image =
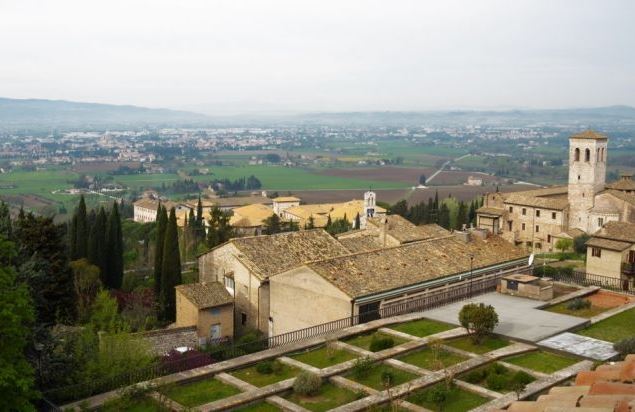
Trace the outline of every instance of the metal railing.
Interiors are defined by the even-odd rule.
[[[544,275],[556,281],[587,287],[590,286],[594,286],[613,291],[635,295],[635,281],[632,279],[623,279],[588,273],[584,271],[579,271],[574,270],[570,271],[555,271]],[[541,273],[537,273],[537,275],[541,275]]]

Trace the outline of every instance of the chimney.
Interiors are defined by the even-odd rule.
[[[454,233],[456,239],[466,243],[470,242],[471,238],[470,232],[466,231],[455,231]]]

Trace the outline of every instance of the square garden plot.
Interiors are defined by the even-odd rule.
[[[572,302],[574,301],[566,301],[559,304],[546,308],[547,311],[557,313],[573,316],[585,318],[590,318],[598,315],[612,308],[609,308],[592,305],[588,307],[576,307]]]
[[[630,309],[594,324],[580,331],[576,332],[578,334],[610,342],[616,342],[623,339],[631,337],[635,335],[635,309]]]
[[[363,349],[375,352],[382,350],[408,342],[408,340],[386,334],[379,332],[375,332],[367,334],[357,335],[351,338],[346,339],[345,342],[352,345],[357,346]],[[378,342],[384,342],[382,343],[376,343]],[[393,342],[390,345],[389,342]]]
[[[412,352],[398,358],[400,361],[408,363],[425,369],[434,371],[442,369],[464,361],[468,359],[467,357],[451,352],[442,348],[439,349],[437,354],[435,354],[433,349],[427,347],[424,349]]]
[[[357,364],[345,377],[349,379],[374,389],[379,390],[384,390],[390,387],[397,386],[419,377],[418,376],[382,363],[372,363],[372,361],[366,359],[362,359]]]
[[[456,326],[441,322],[428,319],[421,319],[413,321],[390,326],[391,329],[419,337],[423,337],[435,334],[456,328]]]
[[[160,392],[164,394],[169,398],[187,407],[193,407],[205,404],[210,402],[229,397],[242,391],[232,386],[226,384],[214,378],[202,380],[184,384],[171,386],[160,389]]]
[[[447,392],[443,383],[439,383],[429,388],[414,392],[406,398],[407,401],[433,411],[454,412],[464,412],[475,408],[490,401],[490,399],[480,396],[476,394],[460,388],[454,385]],[[438,396],[439,392],[445,394],[445,399],[441,402],[437,401],[443,397]]]
[[[246,368],[241,369],[230,372],[230,374],[246,382],[258,387],[262,387],[294,377],[301,371],[277,360],[267,360]]]
[[[323,382],[317,395],[309,396],[301,395],[294,392],[284,397],[288,400],[312,411],[326,411],[334,408],[354,401],[366,395],[367,394],[357,394],[353,392],[335,385],[329,382]]]
[[[446,341],[444,343],[455,348],[478,354],[483,354],[509,345],[511,343],[505,339],[495,336],[488,336],[484,338],[480,344],[475,344],[469,336],[465,336],[463,337]]]
[[[323,346],[318,348],[302,352],[291,356],[294,359],[304,363],[321,369],[357,358],[358,356],[351,352],[342,349],[330,348],[327,346]]]
[[[264,401],[259,402],[255,403],[238,408],[233,410],[233,412],[277,412],[282,410],[275,406]]]
[[[535,351],[519,355],[503,359],[505,362],[540,372],[550,374],[579,362],[579,360],[575,358],[544,351]]]
[[[507,393],[513,391],[519,386],[527,385],[536,379],[527,373],[522,371],[514,371],[498,363],[491,363],[491,364],[483,366],[461,375],[459,379],[469,383],[481,386],[490,390],[502,393]]]
[[[167,412],[169,409],[150,397],[143,396],[141,397],[136,397],[131,399],[123,398],[116,399],[105,403],[98,411],[111,412],[127,411],[138,412],[152,412],[163,411]]]

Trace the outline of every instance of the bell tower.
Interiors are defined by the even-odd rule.
[[[367,219],[374,217],[376,208],[376,194],[371,190],[364,193],[364,207],[363,214],[360,218],[360,229],[364,229],[366,226]]]
[[[588,130],[571,136],[569,140],[569,168],[568,191],[569,213],[569,227],[580,229],[588,233],[589,227],[589,211],[594,205],[594,199],[596,194],[605,188],[607,149],[608,138],[603,134]]]

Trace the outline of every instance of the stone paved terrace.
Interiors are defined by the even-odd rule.
[[[544,306],[545,302],[519,297],[504,295],[495,292],[473,297],[471,302],[488,304],[494,306],[499,316],[499,324],[494,331],[498,334],[525,341],[537,342],[557,334],[573,329],[581,327],[590,321],[586,319],[550,312],[538,309],[539,307]],[[436,320],[456,325],[459,311],[468,301],[461,301],[424,312],[427,318]]]
[[[556,350],[570,353],[587,358],[605,361],[613,358],[619,354],[613,349],[613,343],[593,338],[572,333],[566,332],[538,342],[542,346]]]

